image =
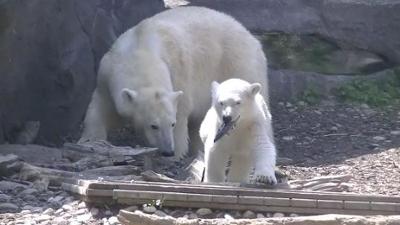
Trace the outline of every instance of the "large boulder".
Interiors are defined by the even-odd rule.
[[[78,133],[79,125],[82,119],[94,88],[98,62],[113,42],[123,31],[136,24],[143,19],[163,10],[165,6],[161,0],[121,0],[117,1],[99,0],[75,0],[63,1],[41,0],[18,1],[14,0],[2,0],[0,4],[0,70],[1,77],[0,88],[0,143],[7,142],[14,142],[19,131],[26,121],[40,121],[40,128],[36,142],[48,144],[58,144]]]
[[[212,8],[228,13],[240,21],[248,28],[253,31],[278,31],[287,33],[304,34],[318,34],[324,37],[332,40],[341,45],[351,45],[363,49],[375,52],[387,57],[395,62],[400,63],[400,16],[400,1],[394,0],[367,1],[353,0],[293,0],[289,1],[273,0],[190,0],[190,5],[206,6]]]

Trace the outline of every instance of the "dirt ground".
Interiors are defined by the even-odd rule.
[[[280,156],[292,159],[292,164],[279,167],[292,179],[312,178],[321,175],[329,175],[350,174],[354,177],[350,181],[350,192],[370,194],[400,195],[400,106],[387,106],[379,108],[372,108],[365,105],[356,105],[337,103],[331,101],[312,106],[303,104],[279,103],[277,107],[273,107],[272,111],[275,139]]]

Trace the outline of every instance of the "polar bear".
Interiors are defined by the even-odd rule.
[[[271,116],[268,106],[260,93],[261,85],[258,83],[249,83],[240,79],[230,79],[219,84],[216,82],[212,82],[212,106],[208,111],[201,125],[199,132],[204,145],[205,159],[205,182],[239,182],[248,183],[259,182],[271,184],[276,184],[277,182],[275,175],[276,151],[273,139],[271,120]]]
[[[101,60],[97,80],[97,85],[86,113],[82,137],[79,142],[91,141],[106,139],[110,128],[117,128],[124,124],[131,124],[135,129],[135,135],[142,135],[149,146],[158,147],[165,156],[175,155],[178,159],[187,153],[190,139],[191,148],[201,149],[202,145],[198,132],[201,121],[209,107],[211,98],[208,90],[213,80],[221,82],[232,77],[242,78],[250,82],[257,82],[267,87],[266,60],[260,43],[238,22],[228,15],[203,7],[179,7],[162,12],[142,21],[138,24],[121,35]]]

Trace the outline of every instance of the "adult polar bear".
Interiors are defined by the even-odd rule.
[[[240,78],[250,82],[258,82],[264,87],[268,87],[266,73],[266,60],[260,44],[241,24],[228,15],[204,7],[180,7],[167,10],[143,21],[120,36],[102,59],[100,63],[97,81],[97,85],[86,113],[83,132],[80,142],[106,139],[109,129],[120,126],[123,122],[132,122],[137,133],[143,133],[148,145],[158,147],[165,156],[170,156],[174,155],[179,158],[188,152],[189,126],[190,130],[191,147],[198,149],[202,148],[198,132],[201,121],[208,109],[211,99],[209,88],[212,81],[223,81],[230,78]],[[263,95],[267,98],[267,91]]]

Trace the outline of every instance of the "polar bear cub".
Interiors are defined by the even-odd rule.
[[[251,84],[241,79],[229,79],[220,84],[214,81],[212,84],[212,105],[201,124],[200,131],[200,136],[204,144],[205,158],[205,182],[239,182],[248,183],[259,182],[271,184],[276,184],[275,170],[276,156],[276,150],[273,139],[271,120],[271,115],[263,97],[260,93],[261,87],[260,83],[255,83]]]

